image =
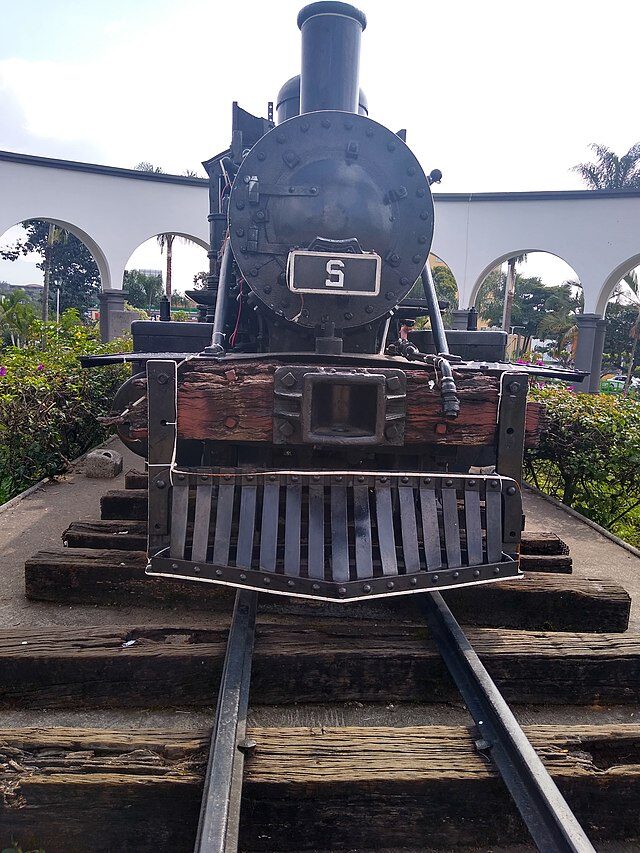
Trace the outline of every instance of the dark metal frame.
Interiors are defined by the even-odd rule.
[[[376,434],[369,439],[332,436],[329,442],[335,446],[339,444],[354,444],[361,446],[366,444],[402,446],[404,442],[404,435],[406,411],[406,372],[397,368],[351,368],[290,365],[276,369],[274,376],[274,444],[298,444],[302,443],[323,444],[327,439],[313,433],[310,428],[313,389],[321,382],[354,385],[369,382],[379,383],[380,388]]]
[[[169,491],[166,466],[160,465],[150,484],[149,520],[150,542],[148,574],[268,591],[273,594],[339,601],[349,601],[495,581],[519,575],[517,552],[522,523],[521,495],[515,481],[496,475],[403,474],[396,472],[255,472],[200,469],[174,471]],[[285,514],[283,564],[276,572],[276,549],[278,545],[278,517]],[[325,575],[324,528],[331,524],[331,573]],[[262,529],[259,559],[254,552],[254,534],[257,524]],[[301,524],[308,522],[308,545],[301,554]],[[193,518],[193,541],[187,539],[188,518]],[[354,528],[348,525],[348,503],[353,506]],[[217,490],[216,510],[212,514],[212,482]],[[215,515],[215,537],[210,541],[210,516]],[[308,512],[302,513],[302,495],[308,498]],[[397,563],[396,548],[402,548],[402,567]],[[380,571],[373,572],[373,559],[380,561]],[[168,513],[171,535],[164,534]],[[306,570],[301,567],[305,553],[309,555]],[[369,493],[376,499],[370,507]],[[284,506],[278,498],[282,489]]]

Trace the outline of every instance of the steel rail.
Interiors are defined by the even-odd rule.
[[[475,652],[441,595],[437,591],[421,596],[431,634],[446,665],[477,726],[480,735],[475,747],[493,762],[507,787],[538,849],[545,853],[596,853],[594,848],[518,723],[512,712]]]
[[[245,753],[251,749],[251,744],[246,741],[246,720],[248,708],[258,593],[241,589],[237,594],[229,632],[215,719],[205,780],[198,829],[194,853],[230,853],[237,850],[242,789],[242,782]]]

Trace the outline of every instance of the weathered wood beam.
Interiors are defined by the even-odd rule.
[[[148,511],[148,489],[138,489],[111,490],[101,497],[100,503],[101,509],[101,519],[106,520],[146,520]]]
[[[578,630],[596,632],[614,632],[627,630],[630,610],[630,596],[619,584],[608,581],[535,572],[517,579],[444,592],[456,616],[465,625],[552,630]],[[144,573],[147,561],[145,553],[137,551],[70,548],[38,552],[25,563],[25,588],[27,597],[34,600],[54,601],[67,604],[133,604],[155,606],[187,606],[199,609],[227,608],[233,594],[229,588],[213,584],[148,577]],[[362,608],[373,608],[373,602],[334,605],[333,612],[350,617]],[[413,596],[389,599],[401,615]],[[307,606],[302,599],[272,598],[275,602],[298,602],[300,607]],[[318,602],[312,610],[322,613],[325,606]]]
[[[568,555],[564,554],[533,554],[527,553],[520,556],[520,566],[523,572],[543,572],[567,574],[571,574],[573,570],[572,558]]]
[[[210,706],[214,701],[225,651],[226,631],[223,615],[204,626],[61,629],[17,629],[0,631],[0,707],[66,708],[71,707],[143,707]],[[446,702],[458,695],[422,622],[406,620],[347,621],[264,613],[259,616],[252,682],[253,704],[286,704],[292,702]],[[640,636],[625,634],[548,633],[468,628],[469,639],[508,701],[538,704],[637,703],[640,699]]]
[[[93,521],[74,521],[62,534],[63,545],[72,548],[101,549],[106,550],[111,549],[133,551],[145,551],[147,547],[147,520],[107,520]]]
[[[258,745],[245,765],[241,846],[254,851],[409,847],[413,849],[434,846],[450,850],[464,844],[486,846],[527,840],[526,832],[505,789],[489,763],[475,749],[473,731],[465,727],[437,726],[404,728],[251,728],[247,733]],[[192,851],[208,745],[208,732],[147,731],[135,732],[56,728],[0,730],[1,841],[19,840],[24,849],[63,850],[67,853],[85,853],[90,838],[92,850],[132,850],[142,853],[169,849],[178,853]],[[524,730],[593,840],[637,836],[640,808],[640,725],[606,726],[526,726]]]
[[[272,442],[273,431],[274,372],[281,362],[253,361],[223,365],[201,361],[196,365],[185,365],[181,371],[178,386],[178,430],[180,437],[209,440],[253,441]],[[404,366],[407,377],[407,398],[405,443],[410,445],[433,444],[487,445],[495,442],[500,380],[494,376],[455,373],[457,391],[461,406],[460,413],[454,422],[443,418],[440,393],[433,381],[435,377],[432,371]],[[543,407],[536,402],[527,406],[526,445],[536,445],[543,423]],[[131,437],[144,438],[147,434],[147,406],[143,401],[127,414]]]
[[[125,489],[146,489],[148,486],[148,476],[146,472],[132,469],[125,473]]]
[[[552,555],[565,555],[569,554],[569,549],[565,542],[558,536],[554,533],[549,532],[525,531],[522,533],[521,544],[521,554]]]

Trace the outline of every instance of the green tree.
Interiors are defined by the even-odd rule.
[[[632,330],[638,319],[638,312],[634,305],[615,302],[610,302],[607,308],[607,323],[604,347],[604,364],[611,370],[620,371],[629,358],[629,342],[632,337]],[[640,349],[636,349],[633,368],[640,368]]]
[[[599,190],[640,189],[640,141],[631,147],[625,155],[618,155],[612,150],[603,145],[595,143],[590,144],[589,148],[594,152],[595,157],[593,162],[580,163],[572,167],[572,171],[577,172],[590,189]]]
[[[32,302],[26,294],[21,289],[15,289],[9,294],[0,296],[0,328],[12,346],[21,347],[28,341],[33,328],[36,317]]]
[[[525,277],[516,274],[514,298],[512,309],[512,325],[522,327],[525,338],[525,351],[529,348],[532,337],[540,337],[553,340],[559,350],[564,338],[575,323],[575,313],[581,309],[583,295],[575,293],[576,283],[566,282],[561,285],[553,287],[545,286],[539,277]],[[506,278],[499,267],[490,273],[482,284],[476,302],[479,313],[492,327],[501,327],[503,315],[503,302]]]
[[[447,300],[450,304],[451,308],[455,308],[458,303],[458,291],[455,279],[449,267],[442,265],[437,265],[432,268],[432,274],[437,295],[440,300]]]
[[[77,308],[82,315],[97,306],[100,289],[100,275],[94,259],[87,247],[73,234],[55,226],[57,234],[50,239],[50,223],[43,220],[31,220],[21,225],[27,234],[10,246],[0,249],[0,258],[13,261],[32,252],[38,253],[42,259],[36,266],[48,273],[49,280],[56,285],[49,290],[47,305],[48,309],[55,308],[56,288],[60,288],[60,308],[61,312],[71,307]]]
[[[150,275],[145,273],[140,270],[126,270],[124,276],[123,288],[128,294],[128,301],[132,306],[146,310],[153,308],[157,308],[159,301],[163,293],[162,280],[161,275]]]

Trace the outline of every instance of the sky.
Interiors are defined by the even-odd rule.
[[[534,3],[494,0],[431,0],[425,4],[410,0],[361,0],[369,22],[362,41],[361,84],[369,99],[370,117],[393,129],[407,128],[407,140],[428,173],[437,166],[445,174],[438,191],[461,192],[579,189],[582,181],[569,167],[589,158],[588,143],[600,142],[623,154],[639,137],[637,40],[640,10],[639,0],[610,0],[605,4],[582,0],[538,0]],[[32,0],[0,0],[0,149],[127,167],[145,159],[179,175],[186,169],[202,170],[201,161],[228,146],[232,100],[262,116],[285,80],[299,72],[300,39],[295,17],[304,0],[246,0],[236,5],[204,0]],[[181,246],[175,252],[176,280],[181,289],[190,285],[192,273],[204,268],[202,251]],[[21,272],[0,262],[0,279],[38,281],[33,259],[26,259]],[[162,261],[153,243],[137,252],[129,266],[160,268]],[[549,261],[523,270],[556,281],[563,268]]]

